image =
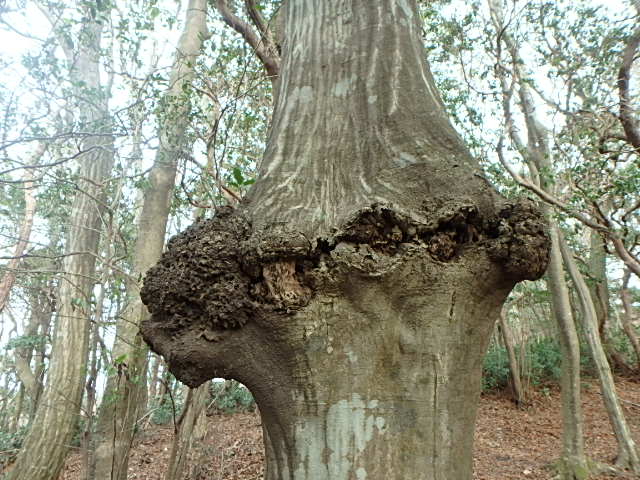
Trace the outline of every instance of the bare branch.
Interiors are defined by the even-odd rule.
[[[633,107],[630,98],[630,80],[632,67],[640,42],[640,27],[638,27],[630,38],[624,50],[622,61],[618,74],[619,106],[619,118],[625,133],[627,141],[633,146],[636,152],[640,153],[640,129],[633,115]]]
[[[260,38],[249,24],[236,15],[226,0],[216,0],[216,6],[226,23],[243,37],[247,43],[251,46],[263,65],[269,77],[273,80],[279,75],[280,65],[280,59],[274,42],[270,41],[270,37],[263,33]],[[249,14],[253,21],[253,15],[257,14],[263,27],[258,26],[259,29],[267,29],[266,25],[257,11],[253,2],[248,1],[247,8],[251,7]],[[252,14],[251,9],[256,13]]]

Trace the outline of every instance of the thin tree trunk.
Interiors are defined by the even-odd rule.
[[[15,403],[15,408],[13,412],[13,419],[9,428],[9,433],[16,433],[18,430],[23,411],[25,392],[25,388],[24,384],[20,384],[19,388],[17,401]]]
[[[6,272],[0,280],[0,314],[7,304],[11,290],[16,278],[15,271],[21,261],[24,253],[29,242],[36,208],[35,188],[33,179],[34,171],[29,167],[24,170],[24,192],[25,208],[23,220],[18,235],[18,241],[14,249],[13,257],[6,266]],[[46,149],[46,144],[42,142],[38,145],[36,153],[33,157],[32,161],[39,162]]]
[[[546,207],[551,226],[550,231],[552,243],[550,262],[547,277],[547,285],[551,294],[552,310],[558,326],[560,347],[562,352],[561,365],[561,392],[563,435],[563,453],[557,464],[559,474],[561,479],[568,480],[583,480],[589,477],[589,463],[585,454],[584,445],[583,418],[581,400],[580,346],[571,306],[569,292],[566,282],[559,242],[558,228],[551,218],[552,214],[550,207]]]
[[[80,165],[77,182],[77,190],[71,211],[66,253],[71,254],[65,257],[58,295],[58,317],[52,340],[52,351],[48,379],[31,426],[15,465],[8,478],[12,480],[53,480],[58,477],[78,423],[87,365],[89,322],[95,267],[101,228],[100,222],[105,198],[104,184],[108,178],[113,163],[112,142],[107,105],[107,95],[101,87],[99,70],[102,23],[87,15],[78,40],[79,51],[68,59],[71,70],[71,78],[79,85],[77,98],[82,115],[88,122],[87,129],[95,133],[82,141],[81,148],[84,153],[79,157]],[[90,96],[90,101],[81,100]]]
[[[584,449],[583,422],[580,385],[580,356],[579,341],[572,312],[569,292],[565,280],[559,241],[559,230],[551,208],[545,203],[542,207],[549,227],[551,240],[550,260],[546,280],[551,295],[552,309],[560,335],[559,340],[562,353],[561,399],[562,403],[563,435],[563,450],[557,465],[558,476],[563,480],[582,480],[589,475],[589,464]],[[509,135],[513,143],[525,158],[533,183],[544,191],[550,191],[553,187],[547,175],[541,176],[540,172],[551,172],[550,154],[546,131],[536,116],[536,110],[527,85],[522,79],[521,69],[524,64],[520,56],[517,46],[505,24],[502,4],[497,0],[488,0],[494,26],[499,37],[507,46],[511,59],[513,82],[519,84],[520,106],[525,118],[528,138],[526,144],[520,136],[514,124],[511,108],[513,85],[508,83],[501,59],[498,55],[499,73],[503,96],[503,109]],[[503,154],[499,148],[499,155]]]
[[[606,246],[605,241],[600,233],[591,229],[590,236],[590,245],[589,266],[590,274],[594,281],[589,285],[591,296],[593,300],[598,323],[598,331],[609,362],[613,369],[627,375],[631,373],[631,369],[622,355],[615,347],[612,343],[609,334],[609,319],[610,303],[607,274],[607,269]]]
[[[106,277],[103,272],[99,294],[96,304],[96,314],[92,323],[90,331],[90,359],[88,373],[88,377],[86,383],[86,415],[85,428],[83,433],[82,452],[84,475],[85,480],[91,480],[95,478],[94,445],[94,434],[96,398],[96,384],[98,380],[98,364],[99,332],[102,319],[102,311],[104,304]]]
[[[189,99],[183,93],[193,79],[196,59],[208,34],[206,27],[207,0],[190,0],[187,10],[184,30],[178,44],[176,56],[170,79],[170,88],[163,98],[164,112],[160,129],[160,147],[149,176],[150,184],[144,195],[142,212],[139,218],[138,233],[134,254],[133,277],[140,281],[147,270],[159,259],[162,252],[178,160],[188,147],[184,141],[188,118]],[[127,478],[129,452],[135,431],[135,426],[146,404],[147,349],[139,334],[139,325],[148,315],[147,309],[141,302],[139,296],[140,283],[133,281],[127,285],[128,305],[117,326],[113,356],[125,370],[124,375],[112,375],[108,381],[98,419],[95,474],[97,479],[123,480]]]
[[[560,247],[565,265],[577,291],[586,339],[590,349],[591,355],[597,370],[605,406],[618,443],[618,453],[616,461],[616,465],[622,468],[629,468],[635,473],[640,474],[640,458],[617,395],[614,381],[598,331],[598,319],[588,287],[577,266],[572,254],[563,238],[559,232]]]
[[[198,422],[204,422],[206,418],[204,414],[210,392],[210,383],[207,382],[202,385],[194,389],[189,388],[185,402],[184,409],[178,422],[170,456],[168,469],[165,475],[165,480],[183,480],[189,453],[194,443],[194,435]]]
[[[638,334],[633,324],[634,315],[630,292],[628,286],[631,273],[630,269],[626,269],[623,278],[620,295],[624,311],[621,319],[623,328],[634,350],[636,357],[637,371],[640,372],[640,342],[638,338]]]
[[[513,342],[513,338],[509,324],[507,319],[505,310],[503,309],[499,317],[499,323],[502,336],[508,356],[509,368],[511,376],[514,396],[514,401],[517,406],[524,405],[525,399],[521,381],[520,370]]]
[[[147,409],[151,408],[155,404],[157,400],[157,388],[159,381],[159,374],[161,358],[157,355],[151,352],[152,366],[150,378]]]

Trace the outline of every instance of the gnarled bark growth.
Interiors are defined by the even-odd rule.
[[[424,57],[416,2],[391,0],[339,2],[300,0],[283,4],[285,28],[282,67],[272,129],[257,185],[239,209],[222,208],[213,219],[200,221],[170,241],[162,260],[148,272],[141,295],[153,316],[141,326],[144,339],[165,358],[173,374],[192,387],[216,376],[238,379],[252,390],[262,413],[267,461],[266,479],[428,478],[467,479],[471,478],[471,450],[482,359],[502,303],[516,281],[539,278],[548,262],[548,241],[542,217],[529,201],[507,203],[490,187],[447,119]]]

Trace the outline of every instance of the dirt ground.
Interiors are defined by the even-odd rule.
[[[481,401],[475,437],[474,480],[547,480],[552,478],[550,464],[557,456],[561,448],[560,400],[558,391],[544,389],[535,394],[527,408],[518,409],[503,395],[484,395]],[[209,423],[205,442],[199,446],[201,455],[210,460],[196,473],[191,471],[190,480],[257,480],[262,478],[263,466],[263,451],[259,416],[255,414],[237,414],[232,416],[216,415],[208,418]],[[585,439],[588,454],[594,461],[612,463],[616,454],[615,441],[602,402],[597,385],[592,382],[584,385],[583,402],[585,422]],[[173,435],[172,426],[150,428],[137,442],[130,462],[129,479],[144,480],[162,480],[168,459]],[[617,387],[636,441],[640,444],[640,383],[618,380]],[[81,472],[80,456],[76,453],[70,457],[60,480],[79,480]],[[592,478],[596,480],[612,479],[611,476],[602,475]],[[621,479],[636,478],[628,475],[615,477]]]

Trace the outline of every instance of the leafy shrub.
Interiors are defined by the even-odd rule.
[[[614,349],[622,355],[629,365],[636,365],[638,361],[635,352],[627,335],[621,327],[616,329],[610,329],[608,332],[609,338]],[[636,327],[636,333],[639,334],[638,330]]]
[[[540,338],[530,342],[526,345],[525,360],[520,366],[521,374],[523,382],[536,386],[540,386],[550,382],[557,382],[560,377],[560,371],[561,354],[558,342],[552,338]],[[483,391],[498,390],[506,388],[510,380],[510,372],[506,348],[500,345],[492,344],[484,359],[483,370],[483,381],[482,385]],[[522,357],[517,350],[516,354],[519,361]]]
[[[162,400],[151,406],[152,411],[151,418],[151,422],[157,425],[163,425],[172,422],[174,418],[174,412],[177,419],[182,407],[182,401],[178,398],[173,398],[173,403],[170,394],[165,394]]]
[[[212,387],[213,393],[213,399],[212,406],[218,411],[227,414],[242,412],[249,412],[255,410],[255,401],[250,391],[245,386],[233,380],[222,382],[214,382]]]
[[[505,347],[493,345],[484,357],[482,384],[483,391],[500,390],[505,388],[509,382],[510,374],[508,363],[508,357]]]
[[[539,338],[527,344],[526,360],[526,368],[523,369],[523,376],[527,377],[532,385],[537,386],[550,382],[555,382],[559,381],[561,374],[561,361],[562,355],[560,350],[560,346],[557,340],[552,338]]]
[[[25,436],[27,432],[27,427],[20,427],[17,432],[13,432],[0,431],[0,470],[5,467],[14,460],[18,452],[22,445]]]

